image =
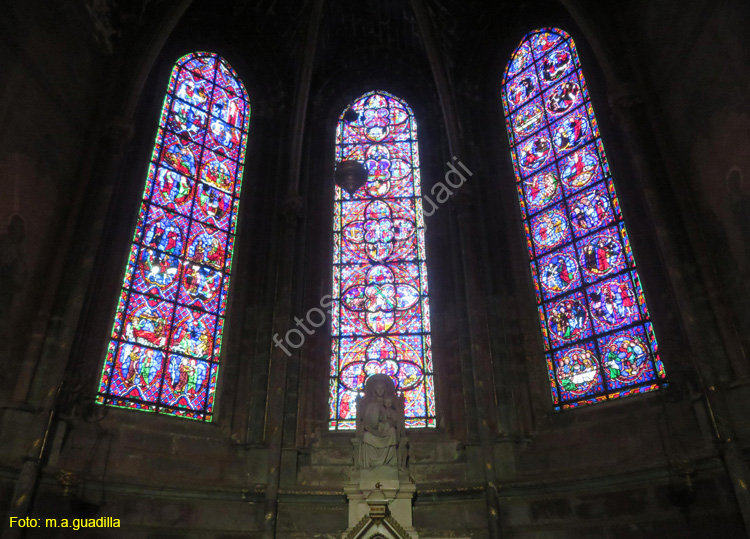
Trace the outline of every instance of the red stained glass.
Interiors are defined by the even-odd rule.
[[[339,120],[336,144],[336,161],[355,160],[363,164],[368,174],[367,183],[352,195],[336,186],[334,209],[334,248],[332,330],[333,340],[329,404],[329,429],[346,430],[355,428],[356,398],[362,393],[367,377],[379,372],[390,376],[405,399],[406,425],[413,428],[435,426],[435,402],[431,351],[429,347],[429,308],[427,300],[427,282],[416,126],[413,114],[404,102],[386,92],[370,92],[354,102]]]
[[[181,58],[174,67],[163,109],[130,256],[99,386],[98,403],[129,409],[148,411],[206,421],[212,418],[235,225],[250,110],[246,92],[236,75],[223,59],[211,53],[194,53]]]
[[[646,305],[597,124],[574,43],[568,34],[558,29],[543,29],[529,33],[519,45],[507,67],[502,88],[503,106],[517,181],[519,198],[535,284],[542,333],[547,354],[547,367],[555,410],[568,409],[654,390],[668,384]]]

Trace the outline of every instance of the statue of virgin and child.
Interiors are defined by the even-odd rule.
[[[354,442],[355,450],[354,459],[356,468],[371,469],[383,466],[405,469],[407,456],[404,416],[404,397],[397,394],[394,382],[387,374],[374,374],[365,381],[365,395],[357,399],[356,436]]]

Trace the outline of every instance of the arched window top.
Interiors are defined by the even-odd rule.
[[[507,64],[503,80],[503,84],[534,65],[536,61],[543,60],[550,50],[560,47],[562,52],[567,53],[571,51],[577,66],[578,60],[572,39],[567,32],[556,28],[546,28],[529,32],[524,38],[514,52],[509,63]],[[554,73],[550,72],[546,79],[542,74],[542,81],[547,82],[553,82]],[[560,59],[560,55],[553,55],[549,57]],[[544,65],[541,72],[544,73]]]
[[[356,398],[363,393],[365,380],[377,372],[391,377],[398,392],[405,397],[406,427],[434,427],[436,423],[429,317],[427,275],[416,124],[413,113],[404,101],[384,91],[372,91],[354,101],[340,116],[336,134],[335,161],[354,160],[363,164],[368,172],[367,183],[351,194],[336,186],[334,206],[334,244],[332,326],[333,343],[330,377],[329,428],[333,430],[355,429]]]
[[[168,93],[172,93],[176,89],[174,85],[184,83],[189,94],[181,98],[204,110],[210,105],[214,116],[220,117],[224,114],[229,115],[229,107],[234,99],[239,99],[243,104],[236,103],[237,109],[242,108],[246,113],[241,116],[233,116],[241,122],[234,127],[247,129],[250,109],[247,93],[243,84],[235,72],[225,60],[216,54],[208,52],[196,52],[185,55],[178,60],[172,72],[169,85]],[[217,95],[213,95],[216,89],[222,91]],[[223,111],[223,106],[227,106],[227,111]],[[210,96],[213,100],[207,101]]]
[[[666,376],[633,256],[601,137],[573,40],[561,29],[542,29],[527,33],[508,64],[502,86],[503,104],[536,293],[553,403],[558,410],[649,391],[666,386]]]
[[[173,68],[163,106],[141,206],[99,387],[97,403],[211,421],[214,403],[220,350],[229,283],[250,112],[247,94],[240,80],[225,60],[213,53],[197,52],[181,57]]]
[[[380,143],[391,143],[417,140],[417,129],[415,117],[411,109],[405,101],[384,91],[372,91],[363,95],[343,111],[339,118],[336,137],[338,147],[349,145],[366,145]],[[355,153],[349,159],[360,156]],[[337,153],[337,159],[342,155]]]

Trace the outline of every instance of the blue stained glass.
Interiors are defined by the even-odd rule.
[[[581,284],[581,280],[578,263],[576,259],[576,251],[572,245],[570,245],[552,254],[544,256],[538,260],[538,282],[540,283],[544,299],[548,299],[565,292],[578,288]]]
[[[544,166],[554,159],[554,153],[552,147],[552,139],[548,130],[545,129],[521,143],[516,147],[517,163],[522,171],[522,175],[526,176],[530,174]]]
[[[178,288],[180,267],[180,259],[166,253],[155,250],[143,248],[138,254],[135,270],[132,276],[132,288],[139,292],[151,294],[173,302]]]
[[[565,189],[566,194],[570,194],[587,186],[591,185],[600,180],[604,177],[602,167],[598,157],[597,150],[592,144],[568,155],[558,163],[561,180]]]
[[[508,87],[508,98],[506,104],[506,115],[510,110],[514,110],[534,96],[538,94],[539,88],[539,83],[534,68],[532,67],[517,77]]]
[[[573,40],[563,30],[548,28],[527,33],[507,66],[502,91],[504,109],[535,288],[554,409],[569,409],[666,387],[666,376],[646,304],[597,123]]]
[[[559,388],[560,396],[563,401],[575,400],[591,394],[603,391],[602,377],[594,343],[590,342],[584,342],[555,352],[555,375]]]
[[[539,59],[535,59],[539,78],[542,87],[550,86],[567,74],[574,68],[573,54],[567,44],[563,44],[553,51],[548,53]]]
[[[130,255],[96,399],[101,404],[211,422],[215,397],[219,355],[228,287],[246,137],[249,120],[249,102],[242,84],[227,63],[215,54],[202,52],[187,55],[178,60],[172,72],[157,134]]]
[[[531,218],[531,234],[536,254],[542,254],[563,244],[568,242],[572,237],[569,222],[562,205],[559,204]]]
[[[611,228],[602,232],[591,235],[582,240],[576,242],[576,248],[579,253],[579,262],[586,282],[592,282],[625,269],[625,258],[618,232],[616,228]]]
[[[584,108],[580,108],[569,113],[551,126],[554,148],[558,157],[563,155],[585,143],[593,139],[593,133],[587,117],[587,112]]]
[[[608,193],[603,185],[599,185],[569,199],[568,203],[570,218],[574,233],[578,237],[582,236],[614,221],[614,217]]]
[[[549,119],[553,121],[582,104],[584,99],[584,92],[578,79],[577,75],[573,74],[546,91],[543,98],[544,107]]]
[[[560,201],[562,194],[562,190],[556,167],[551,167],[535,174],[525,179],[521,182],[528,212],[533,214],[555,202]]]
[[[603,355],[602,363],[608,382],[609,389],[625,388],[639,383],[655,381],[657,378],[654,367],[647,338],[643,327],[638,326],[630,330],[615,333],[602,338],[598,339],[598,345]]]
[[[581,340],[591,335],[591,322],[583,295],[580,291],[549,303],[545,306],[550,341],[553,348],[563,344]]]
[[[412,428],[435,427],[435,402],[431,353],[427,278],[416,125],[413,113],[404,102],[385,92],[377,91],[366,94],[354,102],[340,118],[337,130],[335,161],[355,160],[363,164],[368,174],[366,184],[352,195],[336,186],[334,206],[334,248],[332,330],[333,342],[329,390],[329,429],[348,430],[355,427],[356,399],[362,392],[367,378],[378,372],[392,377],[397,391],[405,397],[406,426]]]
[[[511,116],[511,123],[514,134],[517,140],[522,140],[545,125],[545,115],[543,105],[541,101],[537,99],[526,105]]]
[[[192,205],[195,181],[179,174],[167,168],[161,167],[155,170],[153,191],[150,191],[151,197],[151,204],[159,205],[167,209],[173,210],[182,215],[189,216]]]

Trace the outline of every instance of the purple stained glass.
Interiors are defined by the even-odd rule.
[[[192,206],[195,181],[179,174],[167,168],[162,167],[158,168],[154,167],[154,182],[153,191],[145,193],[151,196],[150,200],[151,204],[159,205],[167,209],[173,210],[182,215],[189,216]]]
[[[533,214],[555,202],[559,201],[562,195],[562,191],[556,168],[553,166],[525,179],[521,183],[529,214]]]
[[[407,427],[435,427],[435,402],[430,340],[428,295],[416,125],[413,113],[406,103],[386,92],[376,91],[364,95],[349,106],[338,122],[335,154],[336,161],[355,160],[363,164],[368,174],[367,182],[352,195],[336,186],[334,206],[334,246],[332,330],[333,341],[330,376],[329,413],[329,428],[333,430],[349,430],[355,427],[357,397],[361,395],[367,378],[376,373],[386,374],[392,378],[399,393],[404,395]]]
[[[538,264],[538,282],[540,283],[543,295],[546,300],[562,293],[578,288],[581,284],[581,279],[578,264],[576,258],[576,252],[573,246],[571,245],[539,259]]]
[[[543,106],[541,100],[534,100],[522,108],[511,116],[511,123],[513,128],[513,132],[517,140],[522,140],[542,127],[545,123],[545,116]]]
[[[617,228],[611,228],[602,232],[591,235],[576,243],[576,249],[579,254],[579,262],[586,282],[592,282],[625,269],[625,259]]]
[[[555,151],[558,156],[565,154],[592,139],[593,133],[587,118],[587,111],[583,108],[579,108],[559,120],[551,126],[551,130],[553,138],[553,143]]]
[[[514,79],[508,87],[508,96],[506,104],[506,113],[510,110],[514,110],[521,105],[526,102],[531,98],[538,94],[539,83],[533,67]]]
[[[602,169],[596,150],[592,144],[567,156],[557,165],[560,169],[561,179],[567,195],[580,189],[593,184],[603,178]]]
[[[571,238],[571,232],[568,220],[561,205],[557,205],[539,214],[531,219],[531,234],[536,253],[539,254],[544,253],[561,245],[568,242]]]
[[[200,52],[179,59],[172,72],[154,148],[139,216],[99,387],[98,403],[122,408],[154,412],[211,422],[215,397],[219,355],[231,263],[231,255],[250,110],[246,92],[233,70],[218,55]]]
[[[576,75],[573,75],[560,82],[552,88],[546,91],[543,98],[544,107],[549,119],[553,121],[572,110],[576,107],[583,103],[583,94],[581,86]]]
[[[603,391],[602,378],[595,348],[591,342],[586,342],[560,350],[554,354],[555,360],[555,376],[559,385],[562,401],[576,400],[598,392]]]
[[[573,227],[574,232],[577,237],[582,236],[614,221],[610,199],[603,185],[599,185],[569,199],[568,204],[570,215],[570,221]]]
[[[507,67],[502,88],[503,106],[517,179],[519,199],[527,239],[545,349],[553,403],[557,411],[647,392],[667,386],[666,376],[628,238],[597,123],[573,40],[562,30],[549,28],[534,31],[525,36]]]
[[[550,340],[553,348],[563,344],[580,340],[591,335],[591,322],[586,307],[584,297],[580,291],[561,299],[550,302],[545,308]]]

